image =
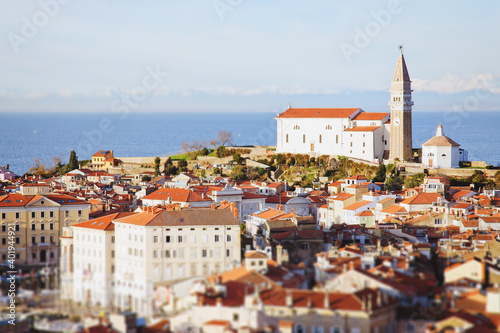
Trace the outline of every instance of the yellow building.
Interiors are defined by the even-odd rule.
[[[21,194],[9,194],[0,197],[0,236],[1,240],[0,247],[0,257],[3,262],[9,258],[9,246],[15,247],[15,265],[41,265],[57,263],[59,255],[59,239],[63,228],[89,219],[89,213],[90,203],[67,195],[26,196]],[[14,235],[8,233],[13,230]]]
[[[121,160],[117,159],[114,158],[112,150],[101,150],[93,155],[92,156],[92,160],[90,164],[87,166],[92,170],[107,170],[110,168],[117,167],[121,164]]]

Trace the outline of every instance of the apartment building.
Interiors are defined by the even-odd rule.
[[[59,256],[59,239],[63,226],[68,226],[88,219],[90,204],[86,202],[67,195],[26,196],[21,194],[8,194],[0,197],[0,236],[1,240],[0,247],[0,256],[2,261],[6,260],[10,241],[14,239],[14,246],[16,250],[16,265],[43,265],[55,263]],[[15,232],[14,238],[10,240],[8,235],[9,227],[13,227]]]

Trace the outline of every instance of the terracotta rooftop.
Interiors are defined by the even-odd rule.
[[[431,204],[438,201],[438,198],[444,199],[440,194],[436,193],[420,193],[410,198],[406,199],[402,201],[402,204],[416,205],[423,204]]]
[[[114,223],[112,223],[113,220],[138,213],[128,212],[124,212],[126,213],[120,212],[122,213],[116,213],[105,216],[95,219],[79,223],[72,226],[73,227],[85,228],[97,230],[114,230]]]
[[[343,130],[346,132],[372,132],[381,127],[379,126],[358,126],[351,128]]]
[[[359,110],[362,110],[358,108],[290,108],[279,115],[277,118],[346,118],[350,117]]]
[[[448,137],[444,136],[436,136],[423,143],[422,146],[461,146]]]
[[[184,203],[192,202],[211,201],[213,200],[205,196],[205,198],[201,195],[195,192],[186,189],[166,188],[162,188],[142,198],[142,200],[163,200],[167,201],[171,200],[173,202],[186,202]]]
[[[155,212],[144,212],[114,220],[115,222],[126,223],[145,226],[192,226],[215,225],[239,225],[238,220],[229,209],[187,209],[176,211],[162,210],[158,210]]]
[[[367,112],[363,112],[359,114],[352,120],[382,120],[390,114],[388,113],[383,113]]]

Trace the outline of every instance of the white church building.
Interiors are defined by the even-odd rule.
[[[411,111],[413,103],[411,97],[411,83],[402,52],[399,57],[391,87],[390,112],[374,113],[365,112],[359,108],[290,108],[277,116],[277,153],[307,154],[315,156],[324,155],[340,155],[368,161],[378,161],[397,158],[402,161],[412,161]]]
[[[422,144],[422,166],[429,168],[459,168],[459,161],[468,161],[468,151],[459,148],[460,145],[448,137],[444,135],[443,126],[439,125],[435,134],[437,135]]]

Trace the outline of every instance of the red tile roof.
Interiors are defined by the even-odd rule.
[[[381,127],[379,126],[358,126],[356,127],[343,130],[346,132],[372,132]]]
[[[203,198],[200,194],[193,192],[187,189],[162,188],[142,198],[142,200],[163,200],[168,201],[170,197],[172,202],[186,202],[184,203],[192,202],[211,201],[213,200],[207,197]]]
[[[356,112],[361,109],[357,108],[290,108],[279,115],[277,118],[347,118],[352,116]]]
[[[436,193],[421,193],[409,198],[402,201],[403,204],[416,205],[431,204],[438,201],[438,198],[444,199],[440,194]]]
[[[359,114],[352,120],[382,120],[387,116],[390,114],[388,113],[363,112]]]
[[[114,223],[112,223],[113,220],[138,213],[126,212],[128,213],[116,213],[91,220],[79,223],[72,226],[73,227],[85,228],[97,230],[114,230]]]
[[[360,208],[371,203],[371,201],[362,200],[362,201],[357,202],[348,206],[343,209],[345,210],[355,210]]]

